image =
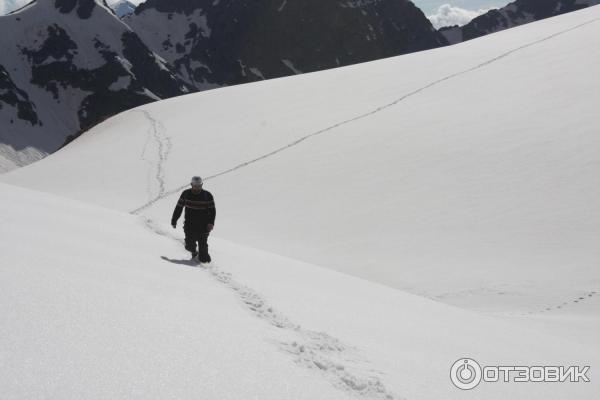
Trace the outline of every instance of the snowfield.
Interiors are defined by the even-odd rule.
[[[185,257],[176,236],[150,220],[59,197],[1,184],[0,204],[5,213],[0,233],[4,247],[0,255],[0,319],[3,330],[0,343],[3,372],[0,387],[4,399],[45,398],[104,398],[311,399],[402,399],[465,398],[465,394],[450,386],[448,371],[452,361],[464,354],[501,363],[543,362],[570,365],[581,360],[597,364],[598,358],[581,345],[521,327],[514,323],[456,308],[323,268],[224,241],[214,239],[214,263],[207,267],[197,266]],[[560,386],[499,385],[482,387],[473,398],[558,398],[578,394],[578,399],[598,389],[590,384],[564,384]]]
[[[0,176],[2,214],[0,265],[0,358],[3,368],[0,387],[3,398],[412,399],[594,399],[600,389],[596,371],[600,364],[600,209],[600,149],[598,109],[600,102],[600,6],[596,6],[450,47],[328,71],[193,94],[148,105],[111,118],[44,160]],[[214,261],[209,267],[191,265],[181,244],[182,232],[169,226],[172,209],[190,176],[201,173],[217,202],[216,229],[209,242]],[[450,364],[462,357],[472,357],[484,365],[590,365],[590,383],[483,383],[472,391],[457,390],[449,380]]]

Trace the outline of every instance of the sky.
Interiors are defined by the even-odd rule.
[[[436,13],[441,6],[448,4],[454,7],[472,11],[475,10],[495,8],[501,7],[514,0],[412,0],[427,16],[432,15]]]
[[[472,19],[492,8],[497,8],[506,5],[511,0],[412,0],[429,18],[436,28],[457,24],[462,25],[466,24]],[[0,0],[0,15],[3,15],[20,7],[28,3],[31,0]],[[144,0],[130,0],[133,3],[138,4]],[[109,5],[119,0],[108,0]]]
[[[465,25],[474,18],[494,8],[498,8],[508,4],[511,0],[418,0],[412,0],[428,17],[436,28],[447,26],[460,25]]]

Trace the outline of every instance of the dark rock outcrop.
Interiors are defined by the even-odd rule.
[[[3,51],[0,61],[0,131],[7,132],[2,138],[2,145],[11,147],[3,153],[14,155],[25,147],[33,146],[39,151],[34,154],[49,153],[59,148],[65,141],[104,119],[124,110],[161,99],[188,93],[192,89],[178,78],[171,67],[147,47],[133,31],[119,20],[102,0],[37,0],[19,11],[0,18],[0,41]],[[17,109],[17,114],[11,113],[7,105]]]
[[[229,85],[320,70],[374,60],[447,45],[445,38],[436,31],[421,11],[407,0],[222,0],[149,0],[137,7],[134,14],[124,19],[154,51],[173,64],[181,77],[199,89],[212,85]]]

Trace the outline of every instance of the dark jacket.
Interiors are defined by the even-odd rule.
[[[190,189],[183,191],[174,210],[172,218],[172,225],[175,225],[180,217],[185,207],[185,217],[184,228],[196,230],[207,231],[207,224],[214,224],[216,214],[216,210],[213,196],[209,191],[202,190],[196,194]]]

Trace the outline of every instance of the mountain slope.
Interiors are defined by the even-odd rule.
[[[598,240],[600,236],[598,126],[600,8],[594,7],[449,47],[350,67],[204,92],[147,105],[108,119],[56,153],[35,164],[1,176],[1,180],[137,214],[139,218],[0,184],[0,207],[6,211],[0,226],[0,239],[7,249],[0,252],[0,315],[10,334],[0,336],[0,355],[9,361],[9,380],[0,380],[1,391],[22,399],[25,391],[55,398],[109,397],[138,398],[256,398],[561,399],[595,399],[599,381],[582,384],[482,384],[471,393],[455,389],[448,380],[449,367],[459,357],[472,357],[486,365],[590,365],[593,372],[599,364],[600,284]],[[178,195],[193,174],[202,174],[218,205],[217,223],[210,241],[213,264],[207,270],[189,268],[179,232],[168,225]]]
[[[46,194],[0,184],[0,206],[7,213],[0,228],[0,239],[6,248],[0,253],[0,320],[6,329],[0,337],[0,354],[7,366],[0,383],[4,399],[40,397],[104,399],[249,398],[274,399],[399,399],[464,398],[464,393],[450,386],[447,373],[452,362],[466,353],[484,360],[502,362],[527,360],[567,364],[582,360],[600,362],[575,343],[417,297],[308,264],[218,240],[214,241],[218,263],[202,269],[183,258],[181,246],[161,225],[147,220]],[[487,399],[584,397],[598,389],[596,383],[581,385],[481,385],[477,393]]]
[[[185,93],[189,90],[173,74],[164,63],[141,42],[138,36],[116,18],[103,2],[92,0],[67,1],[63,0],[37,0],[15,13],[0,17],[0,44],[4,52],[0,58],[0,167],[2,171],[32,162],[56,150],[71,136],[120,111],[160,99]]]
[[[499,9],[495,9],[475,18],[466,25],[441,28],[440,31],[451,44],[473,39],[479,37],[506,29],[566,13],[592,6],[600,4],[600,0],[517,0]]]
[[[315,71],[377,59],[446,45],[443,36],[438,33],[420,10],[407,0],[341,0],[329,1],[309,0],[283,1],[279,0],[251,1],[246,0],[198,1],[176,0],[150,0],[141,4],[134,13],[124,19],[152,49],[175,66],[180,76],[200,89],[221,85],[230,85]]]
[[[600,8],[596,7],[448,48],[309,75],[187,96],[122,114],[105,122],[47,160],[3,176],[1,180],[54,192],[124,210],[135,210],[167,222],[180,191],[193,173],[206,176],[221,208],[216,234],[228,239],[467,307],[500,312],[535,312],[559,305],[598,290],[600,279],[597,270],[600,216],[596,207],[600,194],[594,182],[598,173],[596,159],[598,86],[596,53]],[[111,154],[111,168],[103,168],[105,154]],[[113,148],[118,137],[121,148]]]
[[[551,351],[575,349],[574,341],[587,347],[583,356],[573,352],[569,363],[595,366],[600,353],[596,335],[600,328],[599,213],[597,110],[600,88],[596,76],[600,63],[596,49],[600,44],[600,8],[594,7],[449,47],[356,66],[189,95],[141,107],[108,120],[45,160],[2,176],[0,180],[64,195],[153,218],[164,234],[178,195],[192,174],[204,175],[207,189],[215,195],[218,210],[215,237],[353,275],[465,309],[506,324],[469,337],[463,330],[449,336],[447,327],[454,320],[470,331],[484,322],[443,312],[423,313],[425,305],[404,297],[383,312],[365,299],[363,289],[325,290],[318,295],[310,291],[319,284],[283,269],[302,288],[288,284],[269,290],[273,280],[256,272],[266,266],[273,272],[281,264],[272,259],[254,263],[248,253],[239,254],[216,238],[211,239],[215,263],[229,267],[270,298],[284,297],[282,311],[300,324],[368,350],[369,358],[385,374],[384,386],[396,395],[420,398],[464,397],[447,383],[447,358],[472,356],[492,365],[521,365],[563,359]],[[478,398],[593,398],[598,389],[593,385],[492,385],[474,394]],[[348,300],[348,293],[355,293],[364,313],[389,324],[372,329],[366,320],[355,320],[353,312],[322,314],[328,302]],[[528,330],[536,339],[520,342],[533,351],[512,353],[486,334],[493,331],[502,338],[522,338],[514,329]],[[440,350],[456,337],[467,338],[468,344],[448,353]],[[434,363],[420,357],[436,342],[441,346]],[[326,288],[345,287],[341,278],[332,278]],[[396,313],[416,311],[406,322]],[[378,346],[357,336],[373,336]],[[300,307],[313,297],[323,301]],[[562,344],[541,337],[563,338]],[[392,337],[402,338],[401,346]]]
[[[29,129],[43,126],[36,111],[36,106],[31,100],[26,92],[16,85],[8,71],[2,66],[0,66],[0,112],[3,118],[4,124],[14,125],[16,120]],[[0,171],[6,171],[11,170],[21,165],[26,165],[30,159],[41,159],[44,154],[32,149],[27,148],[27,139],[13,129],[4,129],[0,136],[0,141],[6,143],[11,143],[11,148],[4,146],[0,147]],[[20,152],[13,151],[15,148],[28,149]]]
[[[285,353],[279,352],[265,338],[280,339],[275,329],[247,312],[231,290],[220,284],[208,272],[164,261],[160,256],[179,257],[179,243],[162,238],[147,228],[143,221],[130,216],[41,193],[0,185],[0,205],[5,212],[0,229],[0,238],[4,246],[0,256],[0,319],[3,332],[0,338],[0,354],[4,366],[0,386],[3,399],[35,398],[88,399],[169,399],[198,397],[228,399],[250,398],[281,399],[291,392],[295,398],[345,398],[328,383],[294,366]]]

